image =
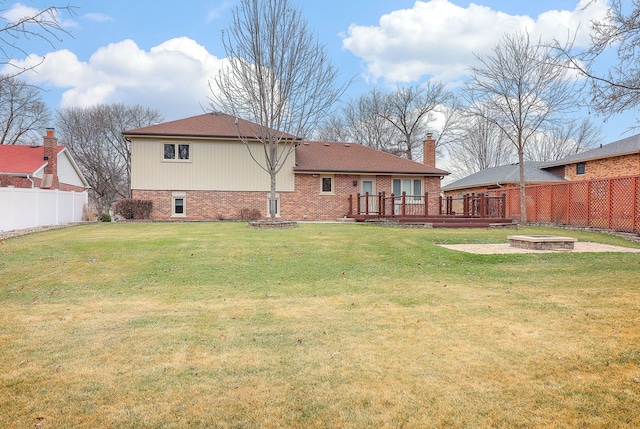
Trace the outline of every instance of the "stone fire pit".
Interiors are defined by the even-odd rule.
[[[578,241],[577,238],[547,235],[515,235],[506,237],[510,240],[510,246],[518,248],[540,250],[574,250],[574,243]]]

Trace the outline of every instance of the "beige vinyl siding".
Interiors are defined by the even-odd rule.
[[[270,191],[270,176],[252,160],[245,145],[237,142],[173,139],[132,139],[132,189],[149,190],[208,190],[231,191]],[[190,160],[176,162],[163,160],[163,143],[190,143]],[[294,178],[293,169],[295,162],[295,155],[291,154],[286,164],[278,175],[277,180],[278,191],[294,191]],[[262,144],[255,144],[253,151],[258,156],[263,154]]]

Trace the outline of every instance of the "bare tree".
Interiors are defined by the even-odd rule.
[[[336,142],[359,142],[357,138],[353,135],[351,128],[349,127],[341,110],[332,113],[321,122],[316,128],[313,133],[313,138],[319,141]]]
[[[336,87],[337,71],[327,57],[326,47],[318,42],[301,13],[289,0],[241,0],[239,5],[233,10],[231,24],[222,39],[227,57],[227,64],[215,78],[215,87],[211,85],[212,96],[211,107],[258,124],[252,137],[239,132],[238,137],[245,143],[253,160],[270,175],[269,213],[271,218],[275,218],[277,208],[276,189],[276,177],[302,138],[309,137],[317,125],[333,108],[334,104],[344,92],[346,86]],[[257,140],[262,143],[262,153],[256,155],[251,151],[250,140]]]
[[[600,128],[595,126],[588,118],[581,120],[569,120],[565,123],[554,126],[548,130],[535,135],[530,143],[525,150],[525,159],[533,161],[555,161],[588,149],[594,147],[601,142],[603,138],[602,133]]]
[[[387,95],[374,87],[371,91],[354,99],[350,99],[339,111],[329,116],[320,128],[320,135],[331,141],[352,141],[375,149],[397,154],[397,143],[400,139],[398,130],[388,121],[380,115]]]
[[[43,41],[53,47],[55,42],[61,42],[63,37],[71,34],[61,25],[61,13],[65,12],[74,15],[75,6],[50,6],[28,15],[11,20],[0,16],[0,64],[12,66],[14,71],[3,76],[4,79],[14,77],[38,66],[39,64],[31,65],[27,67],[18,67],[12,61],[15,55],[28,55],[27,51],[23,47],[24,40],[36,40]],[[0,0],[0,5],[7,2]]]
[[[513,146],[496,124],[485,116],[475,115],[468,115],[456,137],[447,147],[449,158],[450,169],[452,176],[459,179],[482,170],[514,162],[517,158]]]
[[[574,53],[573,42],[565,43],[555,42],[554,47],[562,56],[568,60],[567,66],[587,78],[590,91],[590,105],[599,115],[608,118],[614,115],[637,107],[640,103],[640,65],[638,61],[637,54],[640,47],[640,0],[625,1],[621,0],[610,0],[610,5],[606,18],[601,21],[592,21],[591,44],[589,48],[581,52]],[[609,56],[611,50],[615,50],[618,58],[618,63],[610,67],[604,72],[600,72],[602,65],[601,58],[607,65],[610,60]],[[584,7],[590,7],[592,0]]]
[[[416,150],[420,149],[424,138],[427,133],[436,113],[452,99],[452,95],[445,89],[443,83],[429,83],[419,86],[417,85],[397,88],[394,92],[387,94],[383,101],[379,114],[383,118],[396,128],[399,134],[398,151],[410,160],[416,156]]]
[[[129,106],[123,104],[101,105],[84,108],[65,108],[57,111],[57,127],[60,141],[69,148],[91,187],[91,195],[101,211],[108,212],[111,205],[116,199],[130,197],[130,183],[131,165],[130,144],[122,135],[123,131],[151,125],[162,121],[163,117],[157,110],[146,108],[139,105]]]
[[[430,83],[424,86],[399,87],[394,92],[386,92],[375,87],[367,93],[347,102],[338,113],[330,116],[321,129],[328,137],[344,137],[366,146],[410,159],[419,158],[421,154],[422,142],[427,133],[437,134],[437,140],[440,146],[453,127],[458,125],[458,108],[455,97],[440,84]]]
[[[551,48],[531,43],[529,35],[524,32],[505,36],[493,50],[493,55],[477,56],[480,66],[471,68],[471,78],[466,87],[465,93],[471,113],[485,118],[495,123],[517,151],[520,176],[521,221],[527,223],[525,189],[524,156],[527,145],[535,134],[546,127],[557,123],[567,112],[576,107],[574,85],[567,75],[568,71],[564,60],[553,56]]]
[[[36,144],[41,138],[42,130],[50,125],[51,113],[42,98],[40,89],[25,82],[14,76],[0,75],[0,144],[12,145],[17,144]]]

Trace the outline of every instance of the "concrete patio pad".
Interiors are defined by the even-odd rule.
[[[439,246],[453,250],[479,254],[513,254],[536,253],[569,253],[592,252],[615,252],[640,253],[640,249],[589,242],[574,242],[574,250],[539,250],[511,247],[509,243],[491,244],[459,244],[451,245],[441,244]]]

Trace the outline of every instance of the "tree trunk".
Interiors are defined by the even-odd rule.
[[[276,172],[271,170],[270,175],[270,184],[269,207],[269,216],[271,220],[275,220],[277,211],[276,185]]]
[[[519,165],[519,178],[520,198],[521,220],[522,225],[527,223],[526,202],[526,193],[525,180],[524,157],[524,151],[522,148],[518,151]]]

